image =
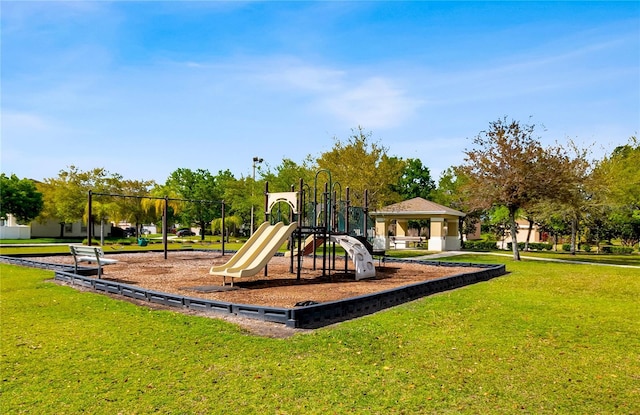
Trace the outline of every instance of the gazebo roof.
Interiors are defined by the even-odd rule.
[[[377,216],[400,217],[409,216],[413,217],[420,216],[424,216],[428,217],[433,216],[441,216],[445,215],[462,217],[466,216],[463,212],[438,204],[420,197],[417,197],[412,199],[390,205],[387,206],[375,212],[370,213],[371,216]]]

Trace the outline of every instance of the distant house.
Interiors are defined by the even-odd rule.
[[[525,219],[516,219],[517,232],[516,237],[518,243],[525,243],[529,229],[529,222]],[[541,231],[538,226],[534,222],[529,243],[546,242],[547,238],[547,234]],[[501,249],[507,249],[507,244],[512,242],[511,234],[508,229],[504,237],[497,242],[497,247]]]
[[[73,223],[61,223],[55,220],[49,220],[42,223],[38,221],[33,221],[28,225],[20,225],[13,216],[9,214],[6,219],[0,219],[0,239],[23,239],[27,240],[33,238],[57,238],[61,236],[65,237],[76,238],[86,237],[87,233],[87,226],[81,220]],[[112,231],[112,225],[106,222],[104,230],[104,236],[109,236]],[[94,224],[94,236],[100,236],[100,224]]]
[[[56,238],[61,236],[75,238],[86,237],[87,233],[87,225],[81,221],[77,221],[72,223],[60,223],[60,221],[54,220],[48,220],[42,223],[36,220],[31,223],[31,236],[34,238]],[[105,228],[109,234],[111,231],[111,224],[106,224]],[[100,229],[99,224],[95,224],[93,229],[99,233]],[[93,235],[100,235],[98,233]]]

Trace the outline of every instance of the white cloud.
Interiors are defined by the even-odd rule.
[[[338,69],[309,65],[289,59],[267,65],[266,71],[256,76],[270,87],[293,90],[305,94],[308,101],[308,107],[323,114],[332,116],[349,126],[362,125],[368,128],[385,128],[399,125],[416,112],[422,101],[410,96],[405,89],[401,88],[398,81],[382,74],[367,73],[360,69]],[[261,72],[265,65],[257,65]]]
[[[322,104],[326,110],[343,120],[349,125],[362,125],[368,128],[384,128],[399,125],[413,114],[422,103],[418,100],[407,96],[405,92],[387,79],[379,77],[372,77],[354,85],[345,85],[341,91],[321,99]]]

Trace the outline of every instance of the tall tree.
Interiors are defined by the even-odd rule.
[[[427,199],[431,199],[431,194],[436,188],[434,181],[431,176],[429,168],[423,165],[420,159],[407,159],[401,176],[398,181],[397,185],[393,186],[397,193],[405,200],[411,199],[417,197]]]
[[[156,221],[164,215],[166,215],[168,224],[175,222],[176,214],[180,212],[183,204],[180,200],[176,200],[180,198],[175,191],[166,185],[155,184],[149,193],[152,198],[146,198],[142,200],[142,207],[150,217],[155,217]],[[167,210],[165,213],[165,198],[167,198]]]
[[[602,190],[607,203],[614,206],[624,206],[634,210],[640,210],[640,141],[636,136],[632,136],[627,144],[614,149],[612,153],[599,162],[594,171],[594,174],[603,185]]]
[[[260,201],[259,197],[263,197],[261,191],[259,196],[254,194],[252,197],[253,182],[251,177],[243,177],[233,181],[228,181],[223,187],[223,198],[225,202],[225,216],[236,216],[242,218],[248,229],[250,221],[251,209],[252,204],[254,204],[254,216],[256,223],[261,223],[264,216],[264,203]]]
[[[292,185],[297,192],[300,178],[306,183],[312,183],[315,175],[316,168],[312,160],[308,156],[301,165],[289,159],[285,158],[280,165],[276,166],[274,170],[268,169],[262,173],[262,178],[269,183],[269,190],[275,192],[283,192],[290,191]]]
[[[119,184],[119,194],[125,195],[129,197],[118,198],[117,202],[119,219],[135,224],[137,234],[140,235],[141,226],[145,223],[151,223],[157,219],[155,212],[150,212],[145,205],[144,198],[150,196],[150,190],[154,183],[153,181],[135,180],[121,180]]]
[[[475,233],[477,225],[484,211],[483,209],[472,207],[469,201],[470,197],[469,193],[470,189],[467,185],[469,179],[465,174],[461,167],[451,167],[443,172],[438,182],[438,186],[432,193],[432,198],[434,202],[447,206],[467,214],[461,221],[459,228],[461,246],[464,241],[464,236]]]
[[[45,178],[42,182],[37,184],[38,190],[43,193],[44,203],[44,208],[39,216],[39,220],[58,220],[60,224],[60,237],[64,237],[64,223],[71,223],[84,219],[87,206],[87,199],[88,191],[94,189],[104,189],[104,184],[111,175],[108,171],[103,168],[97,168],[87,171],[83,171],[72,165],[66,170],[61,170],[56,178]]]
[[[563,180],[548,197],[551,201],[557,203],[556,207],[560,212],[564,212],[565,216],[570,224],[571,252],[574,256],[577,252],[578,240],[578,228],[585,212],[589,210],[592,204],[592,198],[589,183],[591,164],[587,159],[588,150],[579,148],[575,143],[570,142],[571,155],[562,148],[545,160],[548,171],[562,173],[556,176],[563,178]]]
[[[610,208],[610,220],[617,237],[621,238],[624,244],[635,245],[640,239],[640,141],[636,136],[632,136],[627,144],[616,148],[612,153],[597,164],[592,175],[592,182],[596,184],[596,197],[600,203]]]
[[[15,217],[18,223],[25,224],[30,222],[38,216],[44,207],[43,196],[37,189],[33,181],[29,179],[20,179],[14,174],[7,176],[3,173],[0,176],[0,218],[6,218],[9,213]]]
[[[368,189],[369,203],[372,208],[377,208],[387,204],[400,201],[401,197],[393,188],[398,182],[403,173],[405,164],[403,160],[388,155],[388,149],[372,139],[372,132],[366,132],[360,126],[352,130],[352,135],[345,141],[335,137],[333,148],[329,151],[321,154],[316,161],[319,169],[330,170],[333,183],[338,182],[344,188],[349,187],[354,206],[364,204],[364,192]],[[320,192],[324,189],[318,189]]]
[[[186,168],[179,168],[170,174],[167,180],[166,185],[182,198],[188,200],[183,206],[180,216],[185,223],[197,223],[201,230],[201,237],[204,241],[205,231],[205,226],[210,223],[213,219],[220,216],[222,197],[222,190],[217,186],[216,179],[208,170],[198,169],[194,171]]]
[[[516,222],[518,210],[525,209],[534,202],[547,197],[552,197],[563,185],[563,177],[553,174],[554,170],[547,170],[549,163],[559,163],[559,149],[545,150],[537,139],[533,137],[535,126],[522,124],[516,121],[507,121],[506,117],[491,123],[489,129],[482,132],[474,139],[475,149],[465,151],[466,157],[462,168],[469,181],[465,186],[471,196],[469,202],[472,208],[487,209],[497,205],[503,205],[508,209],[514,261],[520,259],[517,241],[517,226]]]

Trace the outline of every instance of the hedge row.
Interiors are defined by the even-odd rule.
[[[544,250],[548,250],[548,251],[553,249],[553,245],[548,243],[544,243],[530,242],[528,245],[529,250],[540,251]],[[519,242],[518,245],[518,249],[520,250],[524,250],[525,246],[525,242]],[[508,243],[507,244],[507,250],[512,250],[512,243],[510,242]]]
[[[496,242],[494,241],[464,241],[464,245],[463,245],[465,249],[474,250],[479,250],[484,251],[489,250],[493,250],[497,249]]]
[[[633,253],[634,249],[632,247],[620,246],[602,246],[601,248],[601,252],[605,253],[618,254],[629,254]]]
[[[612,254],[629,254],[633,253],[634,249],[632,247],[620,246],[603,246],[599,248],[601,253]],[[591,252],[594,248],[589,244],[581,244],[579,248],[586,252]],[[562,250],[566,252],[571,251],[571,244],[562,244]]]

